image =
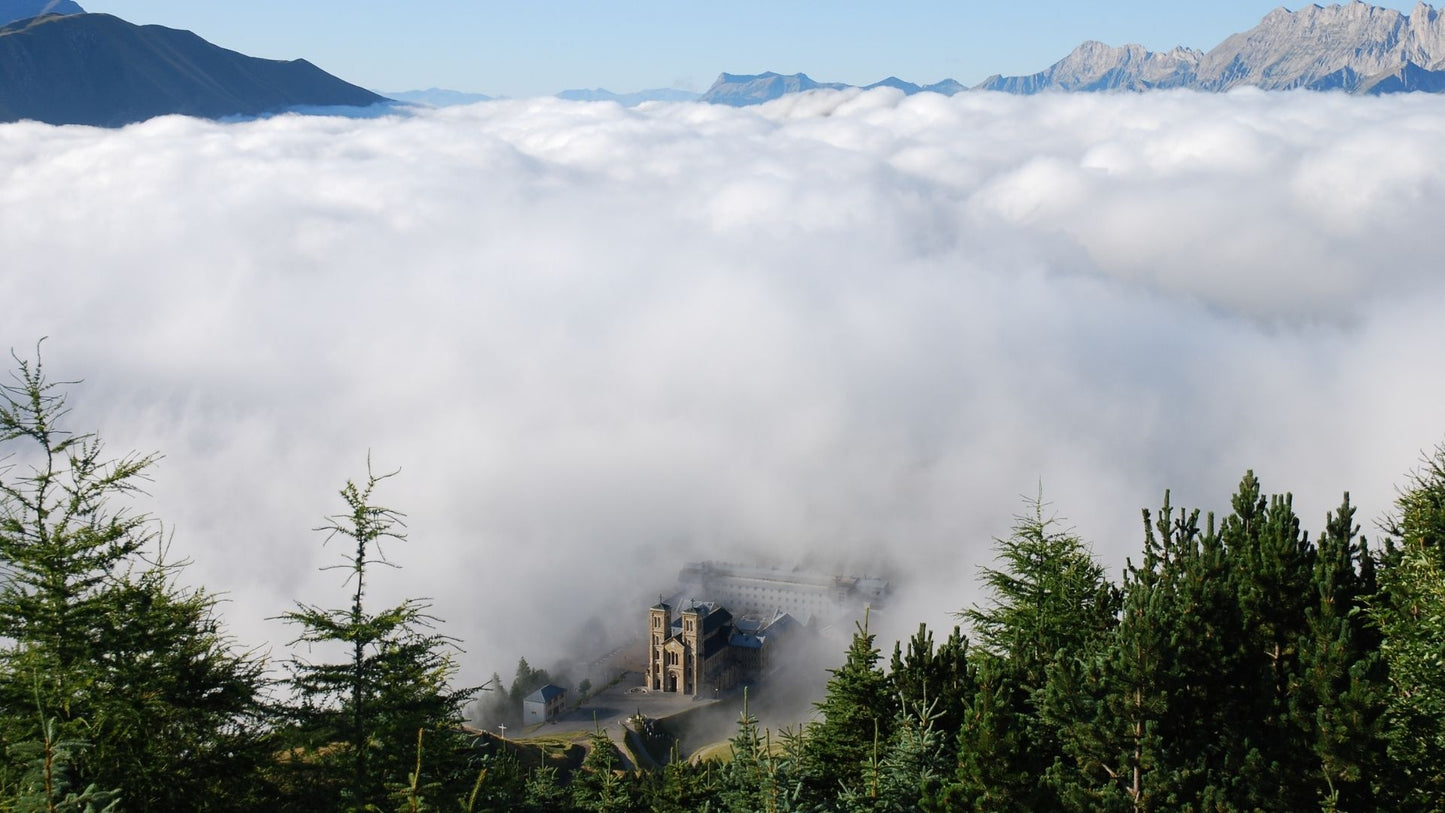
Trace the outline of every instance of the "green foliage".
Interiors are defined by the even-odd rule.
[[[893,736],[867,763],[866,782],[839,795],[838,809],[874,813],[903,813],[909,811],[948,810],[940,796],[951,761],[943,747],[943,738],[935,726],[938,716],[931,707],[917,705],[900,709],[893,726]]]
[[[15,744],[9,748],[7,756],[24,766],[13,803],[5,808],[19,813],[113,813],[119,804],[118,792],[103,791],[93,784],[76,793],[72,773],[73,755],[89,745],[84,742],[61,739],[55,718],[41,720],[41,737],[38,741]]]
[[[66,431],[65,384],[47,380],[39,363],[17,359],[19,368],[0,395],[0,795],[0,811],[319,810],[845,811],[1040,810],[1092,811],[1445,810],[1445,448],[1437,447],[1401,491],[1382,551],[1373,552],[1360,535],[1347,494],[1314,542],[1303,532],[1290,495],[1267,495],[1252,472],[1245,473],[1222,520],[1169,504],[1144,515],[1144,548],[1115,587],[1085,545],[1034,501],[997,546],[996,566],[982,570],[986,602],[963,612],[977,646],[956,629],[938,646],[926,626],[896,646],[885,672],[865,615],[810,724],[774,740],[744,708],[725,764],[672,761],[629,772],[605,732],[597,729],[580,769],[524,768],[511,744],[490,739],[480,748],[462,731],[461,710],[476,691],[451,689],[453,640],[440,633],[424,599],[375,610],[365,596],[384,546],[404,541],[403,516],[373,500],[381,475],[341,489],[346,509],[319,529],[346,544],[347,605],[335,610],[302,603],[282,617],[300,629],[294,643],[347,654],[336,662],[290,662],[291,705],[265,706],[264,662],[232,650],[209,592],[182,587],[158,522],[129,508],[158,458],[150,454],[108,458],[97,436]],[[522,660],[491,713],[556,679]]]
[[[874,643],[876,637],[869,632],[866,619],[858,626],[842,666],[831,671],[824,699],[816,705],[823,718],[809,726],[802,752],[803,763],[804,801],[813,804],[823,804],[842,793],[859,791],[865,782],[870,781],[865,769],[875,754],[876,743],[890,735],[896,707],[896,697],[890,690],[887,678],[878,666],[880,654]]]
[[[633,783],[619,773],[620,761],[615,747],[605,732],[600,727],[591,735],[587,753],[580,772],[572,779],[572,799],[576,809],[600,813],[629,813],[636,808],[637,800]]]
[[[524,797],[527,809],[538,811],[550,811],[567,809],[570,796],[560,782],[556,768],[544,765],[532,772],[527,779],[524,791]]]
[[[1029,512],[1016,516],[1011,535],[994,541],[998,568],[983,568],[982,579],[989,601],[960,614],[972,626],[982,653],[974,658],[975,686],[971,706],[963,714],[956,777],[945,795],[956,803],[999,809],[1040,809],[1058,806],[1054,788],[1045,779],[1050,768],[1064,758],[1058,720],[1051,719],[1045,711],[1057,670],[1076,671],[1079,662],[1088,660],[1116,625],[1120,596],[1086,545],[1079,537],[1061,529],[1059,519],[1047,515],[1041,496],[1029,502]],[[942,712],[950,716],[957,713],[946,700]]]
[[[1445,811],[1445,709],[1445,444],[1424,460],[1396,501],[1397,514],[1389,528],[1400,537],[1400,547],[1390,549],[1378,576],[1380,592],[1371,603],[1370,614],[1382,636],[1380,651],[1387,665],[1392,692],[1388,704],[1388,754],[1407,791],[1402,806],[1430,811]]]
[[[130,811],[197,808],[247,810],[268,798],[260,773],[268,748],[261,724],[262,663],[253,656],[234,653],[215,613],[215,600],[204,591],[180,589],[175,580],[181,566],[164,561],[164,539],[157,521],[126,509],[125,503],[139,492],[157,458],[152,454],[108,458],[98,437],[66,430],[65,382],[48,381],[41,362],[16,359],[19,368],[0,392],[0,452],[14,462],[0,474],[0,562],[8,574],[0,598],[0,741],[11,743],[89,743],[67,755],[76,785],[116,789]]]
[[[413,600],[374,612],[365,605],[368,568],[384,562],[380,546],[385,540],[404,541],[400,513],[373,502],[373,489],[387,477],[369,473],[362,487],[349,480],[340,492],[348,510],[318,529],[352,544],[344,565],[353,586],[350,606],[339,610],[303,605],[281,617],[302,629],[295,643],[345,646],[351,658],[338,664],[292,660],[290,684],[299,702],[289,710],[295,744],[290,763],[303,807],[338,809],[379,808],[400,789],[417,788],[416,795],[428,801],[441,797],[460,798],[475,774],[467,769],[467,739],[461,732],[461,709],[477,690],[451,690],[447,684],[455,670],[447,651],[453,640],[436,632],[425,602]],[[420,731],[433,743],[430,757],[419,767],[415,765],[413,748]],[[428,776],[412,778],[413,773],[424,768]]]
[[[990,602],[959,614],[969,623],[979,646],[1012,665],[1024,687],[1042,686],[1048,666],[1060,652],[1078,653],[1114,626],[1118,603],[1117,591],[1108,583],[1102,567],[1082,540],[1061,528],[1061,520],[1045,514],[1046,505],[1039,496],[1029,503],[1030,513],[1017,515],[1010,537],[995,540],[995,556],[1001,567],[982,569],[982,581]]]
[[[900,709],[929,708],[932,728],[942,732],[958,732],[964,722],[967,709],[976,689],[974,668],[970,661],[969,643],[956,625],[947,639],[935,648],[932,633],[921,623],[918,632],[909,639],[906,654],[900,643],[896,643],[889,670],[889,680],[893,691],[899,699]],[[956,743],[951,736],[938,743],[944,755],[951,759],[956,753]]]
[[[1306,611],[1307,631],[1300,643],[1300,680],[1290,699],[1293,714],[1312,752],[1309,770],[1317,773],[1324,786],[1317,791],[1325,810],[1360,810],[1381,807],[1396,794],[1385,780],[1389,773],[1385,714],[1389,699],[1386,665],[1379,651],[1380,633],[1367,613],[1365,601],[1378,591],[1369,551],[1354,522],[1354,510],[1347,493],[1338,509],[1327,517],[1326,527],[1319,540],[1313,577],[1316,596]]]

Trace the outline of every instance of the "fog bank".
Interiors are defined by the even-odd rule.
[[[116,130],[0,125],[0,222],[8,268],[0,278],[0,340],[25,356],[40,336],[54,376],[86,379],[73,393],[74,428],[99,430],[113,449],[163,452],[145,507],[174,530],[174,551],[195,560],[186,580],[228,593],[227,619],[241,642],[283,648],[289,632],[268,620],[298,601],[340,606],[346,594],[314,527],[342,506],[334,492],[372,457],[379,470],[402,469],[377,495],[408,515],[411,540],[388,551],[402,570],[377,573],[377,600],[428,595],[464,648],[464,682],[597,644],[615,622],[642,630],[644,608],[689,559],[707,558],[889,574],[901,587],[884,635],[908,634],[922,619],[939,626],[976,598],[974,573],[1037,488],[1115,571],[1140,546],[1139,511],[1174,488],[1175,503],[1222,508],[1246,467],[1271,490],[1292,490],[1309,529],[1351,489],[1368,529],[1422,449],[1441,439],[1445,288],[1439,271],[1438,214],[1445,206],[1445,98],[1423,95],[1359,99],[1331,94],[902,95],[881,91],[797,95],[758,108],[505,101],[371,120],[288,116],[234,125],[170,117]]]

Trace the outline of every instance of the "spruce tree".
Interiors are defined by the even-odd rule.
[[[719,781],[720,791],[718,798],[721,809],[736,813],[749,813],[766,808],[769,800],[765,799],[766,783],[765,761],[768,756],[763,750],[763,741],[758,729],[757,719],[750,715],[748,708],[748,691],[744,689],[743,706],[736,731],[730,742],[730,758],[720,772]]]
[[[1039,809],[1041,774],[1032,773],[1035,762],[1029,755],[1027,710],[1021,700],[1025,695],[1018,684],[1014,672],[1001,657],[982,651],[973,660],[974,674],[970,704],[964,711],[964,720],[957,737],[957,760],[953,778],[940,792],[941,801],[949,809],[972,809],[996,811],[1026,811]]]
[[[866,766],[880,737],[886,743],[897,708],[886,677],[878,666],[880,654],[874,643],[876,637],[868,630],[866,615],[864,622],[858,624],[843,665],[832,670],[823,700],[815,704],[822,718],[810,725],[803,744],[804,798],[810,804],[827,806],[842,792],[859,788],[867,781]]]
[[[576,809],[598,813],[629,813],[634,810],[637,802],[635,789],[630,781],[619,774],[620,761],[615,747],[605,731],[599,727],[590,735],[588,749],[580,771],[574,774],[571,787],[573,804]]]

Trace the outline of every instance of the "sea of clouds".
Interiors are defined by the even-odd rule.
[[[940,627],[977,598],[976,571],[1038,490],[1116,573],[1141,542],[1139,511],[1173,488],[1175,503],[1222,510],[1244,470],[1254,467],[1270,491],[1291,491],[1309,529],[1351,489],[1368,535],[1421,453],[1445,437],[1445,293],[1439,225],[1445,206],[1445,97],[1354,98],[1331,94],[903,95],[884,90],[802,94],[759,107],[506,101],[367,120],[295,116],[232,124],[168,117],[114,131],[23,123],[0,126],[0,342],[31,358],[38,338],[51,376],[85,380],[71,390],[73,428],[99,430],[112,450],[163,453],[141,507],[165,521],[175,554],[193,560],[184,580],[226,594],[225,617],[238,640],[284,658],[291,632],[270,619],[299,601],[342,607],[344,573],[318,570],[346,552],[312,529],[343,507],[335,492],[347,479],[400,468],[376,496],[408,516],[410,539],[387,550],[400,569],[374,574],[376,601],[426,595],[465,649],[463,682],[602,646],[644,623],[642,611],[689,560],[708,558],[891,576],[900,596],[878,622],[891,638],[925,621]]]

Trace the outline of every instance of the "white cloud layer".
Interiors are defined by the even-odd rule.
[[[1439,269],[1439,212],[1445,209],[1445,98],[1270,94],[909,97],[882,90],[795,96],[752,110],[682,104],[632,109],[549,99],[492,103],[376,120],[288,117],[232,125],[169,117],[115,131],[19,124],[0,126],[0,341],[26,355],[41,335],[54,374],[87,379],[73,394],[77,428],[98,428],[113,449],[162,451],[148,508],[175,530],[175,551],[195,560],[187,579],[229,593],[228,620],[242,642],[284,645],[288,633],[268,620],[298,600],[339,606],[346,598],[314,527],[340,506],[335,489],[363,472],[368,449],[380,469],[402,468],[379,496],[409,514],[411,541],[390,551],[403,570],[377,574],[377,599],[426,594],[466,649],[467,680],[560,655],[589,617],[640,626],[639,609],[689,558],[754,559],[895,575],[904,589],[890,635],[972,603],[975,571],[1036,485],[1115,569],[1140,546],[1139,511],[1173,487],[1177,503],[1222,508],[1244,468],[1255,467],[1270,490],[1293,490],[1309,528],[1351,488],[1368,529],[1420,452],[1442,437],[1445,283]]]

